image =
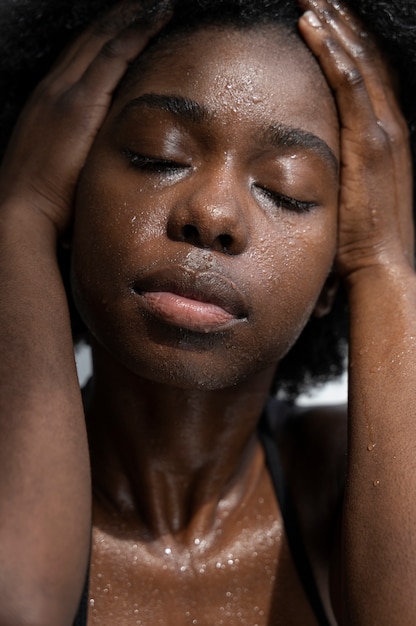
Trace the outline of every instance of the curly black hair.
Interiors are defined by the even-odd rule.
[[[8,0],[0,1],[0,158],[4,151],[16,119],[29,94],[49,68],[61,50],[77,33],[117,1],[114,0]],[[341,287],[331,312],[323,318],[312,317],[296,343],[279,365],[278,375],[272,392],[281,391],[292,398],[312,385],[324,382],[343,373],[347,351],[348,313],[345,295]],[[414,158],[416,153],[416,104],[414,96],[416,85],[416,8],[413,0],[343,0],[361,19],[366,29],[371,32],[388,58],[398,81],[400,103],[409,127]],[[295,32],[301,11],[295,0],[171,0],[175,16],[159,37],[174,37],[185,31],[194,30],[207,24],[243,28],[272,23],[284,24]],[[61,268],[68,294],[75,342],[86,337],[86,331],[72,301],[69,277],[69,253],[60,248],[59,255]],[[140,7],[140,17],[148,18],[170,0],[143,0]]]

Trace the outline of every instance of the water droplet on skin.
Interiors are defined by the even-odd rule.
[[[197,546],[200,545],[201,542],[199,538],[195,538],[194,540],[194,544]]]
[[[171,555],[172,551],[171,548],[168,547],[167,549],[166,547],[164,551],[166,555]]]
[[[376,446],[376,444],[374,443],[369,443],[367,446],[367,450],[371,452],[372,451],[373,451]]]
[[[94,607],[95,605],[95,601],[92,597],[89,601],[89,605],[90,607]]]
[[[380,480],[374,480],[373,482],[373,486],[376,487],[378,487],[380,484]]]

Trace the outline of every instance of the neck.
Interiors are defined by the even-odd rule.
[[[144,534],[151,537],[169,534],[198,536],[213,530],[219,516],[228,515],[247,498],[259,479],[263,465],[256,434],[258,420],[267,398],[273,371],[253,377],[239,386],[215,391],[180,389],[145,380],[132,374],[101,355],[99,359],[95,358],[94,376],[87,394],[86,406],[91,452],[93,480],[96,497],[100,503],[126,520],[139,519]]]

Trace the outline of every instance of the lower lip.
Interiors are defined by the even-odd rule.
[[[148,310],[161,320],[171,325],[197,332],[205,333],[222,330],[241,320],[219,306],[210,303],[202,302],[184,297],[170,292],[144,292],[140,295],[144,298]]]

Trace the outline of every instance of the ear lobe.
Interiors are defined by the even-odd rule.
[[[336,294],[338,290],[339,284],[339,278],[334,272],[330,272],[327,278],[316,303],[312,314],[316,317],[320,318],[326,315],[331,311]]]

